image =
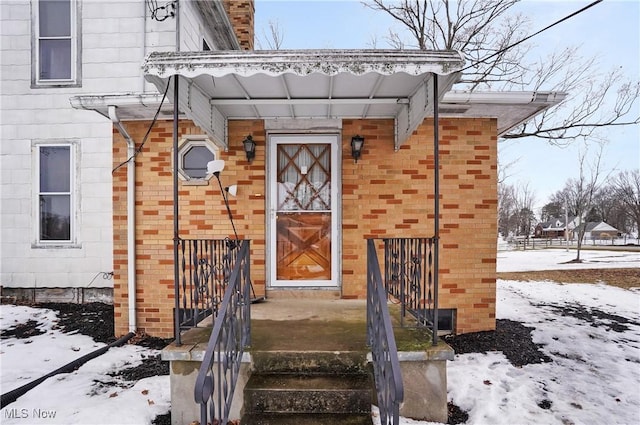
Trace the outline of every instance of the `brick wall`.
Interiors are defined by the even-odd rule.
[[[457,333],[495,329],[495,301],[497,217],[497,152],[496,121],[491,119],[440,119],[440,144],[440,304],[440,308],[457,308]],[[433,186],[433,121],[428,119],[396,153],[393,149],[393,120],[343,120],[343,204],[343,296],[347,298],[361,297],[365,290],[366,255],[365,238],[392,237],[428,237],[434,235]],[[356,133],[365,137],[365,146],[361,157],[356,164],[350,155],[350,139]]]
[[[229,17],[242,50],[253,50],[254,46],[254,26],[255,6],[253,0],[224,0],[224,7]]]
[[[136,159],[136,228],[137,288],[136,292],[138,329],[155,336],[168,337],[173,336],[174,279],[173,256],[173,228],[172,121],[161,121],[156,123],[141,153]],[[238,184],[238,195],[229,199],[235,225],[240,239],[251,239],[252,281],[257,294],[263,294],[265,282],[264,271],[265,241],[264,210],[265,177],[264,130],[262,121],[240,121],[229,124],[230,149],[220,155],[227,163],[220,177],[224,186]],[[180,236],[184,238],[216,238],[233,237],[233,232],[217,182],[213,179],[208,186],[189,186],[180,181],[179,188]],[[114,235],[114,303],[116,336],[128,332],[126,202],[126,167],[122,167],[113,175]],[[242,141],[247,134],[252,134],[258,146],[255,160],[249,166],[242,145]],[[114,167],[126,159],[126,144],[118,132],[114,132]],[[150,122],[128,122],[127,128],[134,141],[141,141]],[[179,128],[179,136],[205,133],[189,121],[181,121]]]
[[[344,298],[364,298],[366,283],[366,237],[427,237],[433,235],[433,123],[428,119],[397,153],[393,149],[393,120],[344,120],[342,147],[342,292]],[[458,309],[457,332],[461,333],[495,328],[497,169],[496,122],[490,119],[442,119],[441,124],[441,194],[440,307]],[[136,203],[137,279],[138,327],[154,336],[169,337],[173,331],[173,210],[171,162],[172,122],[157,123],[137,160]],[[251,239],[251,278],[257,294],[265,292],[265,133],[262,121],[231,121],[229,125],[229,150],[220,154],[226,162],[221,178],[224,185],[238,184],[238,196],[229,200],[240,239]],[[234,235],[217,184],[212,180],[208,186],[190,186],[180,183],[180,237],[221,238]],[[124,166],[114,176],[114,298],[117,334],[127,333],[126,171]],[[362,158],[355,164],[350,153],[350,140],[355,133],[366,137]],[[248,165],[241,141],[250,133],[257,143],[256,158]],[[119,134],[114,133],[114,161],[116,165],[126,159],[126,145]],[[126,124],[134,140],[141,140],[148,125],[147,121]],[[189,121],[180,122],[180,135],[203,133]]]

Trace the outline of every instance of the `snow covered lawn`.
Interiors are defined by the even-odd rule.
[[[603,285],[561,284],[550,282],[525,282],[500,280],[497,292],[497,318],[518,321],[535,329],[532,336],[552,362],[515,367],[499,352],[456,355],[455,361],[448,363],[449,399],[469,414],[468,424],[640,424],[640,292]],[[128,383],[108,375],[127,365],[138,365],[144,356],[154,356],[157,351],[131,345],[110,349],[106,354],[89,362],[74,372],[53,377],[1,410],[1,424],[150,424],[157,415],[170,410],[169,376],[161,376]],[[3,338],[0,350],[0,380],[2,394],[104,345],[82,335],[64,334],[51,326],[56,317],[52,311],[3,304],[0,311],[0,329],[5,330],[30,320],[38,321],[45,333],[25,339]],[[566,267],[597,268],[601,267],[640,268],[640,253],[612,251],[583,251],[584,264],[563,264],[575,257],[575,253],[555,250],[499,252],[498,271],[548,270]],[[402,424],[427,424],[403,418]]]
[[[560,270],[606,268],[635,268],[640,267],[640,251],[615,251],[593,250],[581,250],[581,263],[568,263],[576,257],[576,251],[571,248],[568,252],[563,248],[555,248],[551,249],[545,249],[521,251],[499,251],[497,255],[497,272],[517,272],[547,270]]]
[[[167,413],[170,408],[169,376],[160,376],[142,379],[136,382],[130,382],[108,375],[119,371],[123,368],[140,364],[143,358],[157,355],[158,351],[134,345],[112,348],[103,355],[90,361],[74,372],[53,376],[0,411],[0,423],[5,424],[150,424],[157,415]],[[56,313],[52,310],[2,304],[0,311],[0,330],[5,330],[30,320],[37,321],[44,333],[25,339],[8,338],[2,340],[0,351],[0,386],[2,394],[9,392],[105,345],[94,341],[90,337],[77,334],[66,334],[54,328]]]
[[[456,355],[455,361],[448,363],[449,399],[469,413],[469,424],[640,424],[640,295],[636,292],[603,285],[574,284],[562,285],[551,282],[532,282],[498,281],[497,317],[521,322],[536,329],[532,332],[533,343],[543,344],[542,351],[554,361],[547,363],[527,365],[519,368],[512,366],[502,353]]]

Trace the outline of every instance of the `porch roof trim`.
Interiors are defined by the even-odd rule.
[[[449,75],[461,70],[464,64],[464,60],[459,52],[451,50],[440,51],[430,50],[371,50],[276,50],[242,51],[164,52],[153,52],[148,55],[143,65],[144,75],[154,75],[160,77],[166,77],[176,74],[191,78],[205,73],[214,77],[223,77],[230,74],[247,77],[258,74],[277,76],[288,74],[303,76],[315,73],[326,75],[336,75],[342,73],[361,75],[372,72],[382,75],[390,75],[402,72],[411,75],[434,73],[441,75]]]
[[[356,119],[391,118],[395,120],[395,149],[399,148],[434,108],[433,74],[439,75],[438,94],[439,100],[458,80],[464,61],[460,53],[454,51],[393,50],[311,50],[235,51],[199,52],[153,52],[146,58],[143,67],[146,78],[161,91],[174,84],[171,76],[180,75],[179,108],[222,147],[227,148],[226,124],[229,119],[311,119],[352,118]]]

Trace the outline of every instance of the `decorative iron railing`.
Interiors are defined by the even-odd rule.
[[[387,296],[382,279],[374,241],[370,239],[367,243],[367,339],[371,349],[373,362],[374,376],[381,422],[382,425],[399,425],[399,407],[404,397],[404,390],[394,333],[387,304]]]
[[[249,241],[241,241],[236,259],[230,274],[224,295],[220,304],[215,318],[212,332],[196,380],[194,391],[194,396],[196,403],[200,404],[201,424],[227,424],[237,380],[240,372],[240,368],[244,350],[250,343],[250,325],[251,285],[249,274]]]
[[[418,326],[430,327],[432,331],[432,341],[436,346],[438,335],[438,295],[437,272],[434,266],[435,259],[437,255],[437,237],[429,238],[388,238],[382,239],[384,243],[384,282],[386,291],[400,302],[401,316],[401,323],[404,327],[404,320],[408,312],[415,317]]]
[[[197,326],[205,317],[212,316],[212,323],[218,312],[234,266],[237,262],[239,249],[242,241],[230,239],[217,240],[207,239],[179,239],[179,246],[180,257],[178,265],[178,276],[175,293],[175,315],[174,336],[177,344],[181,344],[181,332]]]

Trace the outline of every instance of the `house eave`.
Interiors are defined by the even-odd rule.
[[[440,104],[441,116],[449,116],[479,118],[497,118],[498,138],[519,125],[531,119],[538,114],[559,104],[566,99],[568,93],[549,91],[525,91],[503,92],[473,92],[451,91],[445,94]]]
[[[236,36],[232,25],[221,1],[208,1],[196,0],[195,4],[202,16],[206,27],[210,29],[216,49],[227,50],[238,50],[241,48]]]
[[[163,93],[136,93],[128,92],[126,93],[92,94],[73,96],[69,98],[70,104],[73,108],[77,109],[92,110],[109,119],[108,111],[110,106],[114,106],[118,108],[119,115],[123,121],[128,121],[151,120],[155,115],[158,112],[158,119],[173,119],[173,106],[167,99],[163,104],[162,101]],[[158,111],[162,103],[162,106],[159,112]]]

